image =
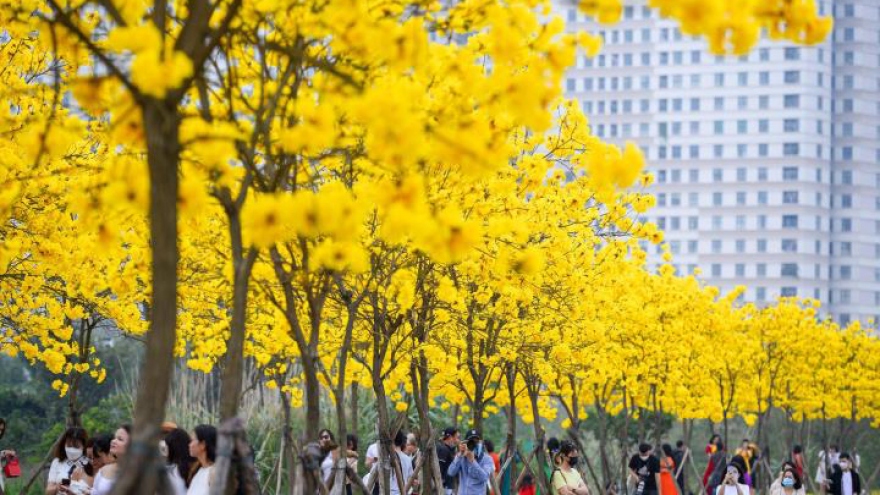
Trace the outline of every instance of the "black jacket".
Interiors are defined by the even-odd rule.
[[[455,447],[449,446],[442,442],[437,443],[437,455],[441,472],[442,481],[445,488],[454,489],[454,477],[450,477],[448,474],[448,469],[455,457],[456,453]]]
[[[842,484],[843,472],[839,465],[834,465],[830,480],[830,495],[842,495]],[[852,495],[857,495],[861,493],[861,482],[860,475],[854,470],[850,471],[852,476],[852,488],[853,490]]]

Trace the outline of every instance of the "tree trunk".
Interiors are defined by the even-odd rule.
[[[612,473],[608,453],[608,414],[604,407],[597,399],[595,405],[599,420],[599,449],[603,482],[606,487],[611,481]]]
[[[229,190],[223,190],[223,201],[229,224],[234,275],[232,312],[230,326],[230,337],[227,344],[224,366],[221,373],[220,412],[220,422],[233,418],[237,413],[241,397],[244,366],[244,346],[247,311],[248,289],[251,271],[257,257],[257,251],[251,247],[245,258],[242,236],[240,209],[238,204],[229,197]]]
[[[533,426],[535,441],[535,453],[538,463],[538,471],[534,477],[542,494],[551,494],[549,489],[550,483],[544,470],[546,466],[551,466],[552,460],[548,460],[545,445],[545,433],[538,414],[538,395],[537,384],[527,384],[528,393],[533,413]],[[529,378],[524,377],[528,382]]]
[[[359,387],[357,383],[351,383],[350,400],[350,430],[357,435],[359,431]]]
[[[421,493],[427,495],[433,491],[437,495],[443,495],[444,491],[437,459],[436,435],[434,433],[429,414],[429,402],[430,398],[428,384],[429,379],[427,361],[423,351],[419,351],[417,367],[415,359],[412,363],[410,372],[413,388],[415,402],[419,420],[419,443],[423,458],[421,465],[422,479]]]
[[[149,99],[144,103],[143,117],[147,143],[147,158],[150,174],[150,229],[152,249],[152,298],[150,308],[150,329],[146,338],[146,347],[134,412],[134,421],[131,444],[122,462],[122,470],[113,489],[113,494],[155,494],[158,487],[158,474],[165,464],[158,457],[159,427],[163,420],[173,371],[177,315],[177,269],[179,254],[177,242],[177,216],[179,157],[179,131],[180,121],[175,104]]]

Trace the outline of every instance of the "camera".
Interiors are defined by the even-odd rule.
[[[478,444],[478,439],[474,438],[473,438],[466,440],[466,447],[468,451],[474,451],[476,448]]]

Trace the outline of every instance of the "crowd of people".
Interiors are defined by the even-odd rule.
[[[112,434],[97,434],[91,437],[84,428],[74,427],[66,429],[54,448],[46,482],[45,495],[110,495],[119,474],[118,466],[125,456],[130,444],[131,427],[124,423]],[[166,464],[166,477],[163,481],[172,495],[208,495],[213,480],[212,474],[217,442],[217,429],[210,425],[198,425],[190,433],[173,423],[167,422],[162,425],[163,438],[160,442],[159,448]],[[1,456],[14,455],[14,451],[3,451]]]
[[[118,476],[118,467],[129,446],[131,430],[130,425],[122,425],[112,434],[100,434],[90,437],[83,428],[68,428],[55,446],[46,484],[46,495],[109,495]],[[480,431],[471,428],[463,436],[456,427],[443,429],[436,451],[445,495],[495,495],[498,486],[493,479],[502,469],[501,459],[490,440],[484,440]],[[198,425],[190,433],[169,422],[162,424],[163,436],[159,448],[166,464],[166,483],[172,495],[207,495],[212,485],[217,443],[217,429],[210,425]],[[627,493],[638,495],[693,495],[687,488],[684,466],[691,454],[682,440],[674,447],[663,443],[656,456],[652,445],[643,442],[628,463]],[[713,435],[706,447],[707,465],[701,481],[707,495],[754,495],[760,455],[758,446],[746,438],[730,456],[720,435]],[[592,495],[580,471],[581,456],[575,443],[550,438],[546,446],[550,462],[543,474],[550,483],[551,495]],[[859,495],[862,490],[858,456],[851,456],[832,445],[827,452],[821,450],[815,478],[816,487],[824,495]],[[416,495],[420,490],[417,473],[419,452],[417,436],[399,431],[393,439],[391,454],[397,456],[399,469],[390,470],[390,495]],[[328,488],[332,487],[336,462],[344,455],[347,466],[356,474],[359,468],[358,437],[352,433],[347,436],[344,447],[336,442],[332,431],[324,429],[319,432],[317,443],[323,455],[320,466],[322,480]],[[773,473],[769,495],[805,495],[805,460],[800,446],[795,446],[777,473]],[[366,449],[364,464],[367,471],[362,482],[372,489],[373,495],[379,495],[378,471],[380,451],[377,441]],[[521,495],[539,495],[530,466],[500,492]],[[620,491],[615,485],[605,486],[605,495],[617,495]],[[352,495],[351,479],[346,479],[345,493]],[[2,451],[0,458],[15,454],[11,451]]]

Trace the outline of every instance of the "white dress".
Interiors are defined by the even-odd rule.
[[[213,466],[214,465],[206,467],[200,467],[196,474],[193,478],[186,495],[208,495],[210,491],[211,477]]]
[[[106,478],[102,476],[100,470],[96,475],[94,479],[93,486],[91,490],[91,495],[109,495],[112,490],[115,480],[111,480]]]
[[[88,459],[84,456],[75,461],[54,459],[51,464],[47,481],[48,484],[59,484],[62,479],[69,479],[72,472],[78,467],[83,467],[86,463]]]

